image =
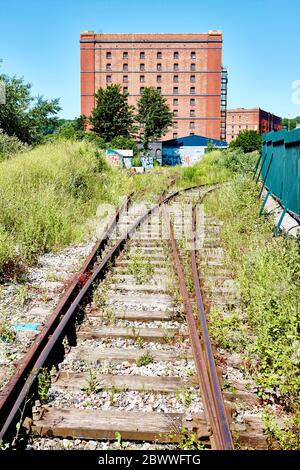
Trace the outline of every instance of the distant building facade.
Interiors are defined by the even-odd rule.
[[[234,109],[228,109],[227,112],[226,139],[228,143],[236,138],[242,130],[255,130],[261,134],[272,131],[277,131],[282,129],[282,119],[274,114],[267,112],[259,108],[248,109],[242,108],[238,108]]]
[[[185,137],[163,141],[162,146],[162,163],[165,165],[175,165],[190,166],[201,160],[206,152],[209,144],[213,144],[216,148],[227,149],[227,143],[221,140],[211,139],[198,135],[190,135]]]
[[[83,31],[80,36],[81,62],[81,114],[89,116],[95,105],[94,93],[100,88],[104,88],[111,84],[121,84],[123,91],[128,93],[128,104],[136,104],[144,87],[156,87],[167,100],[169,106],[174,115],[172,127],[164,137],[166,139],[198,134],[217,139],[226,139],[226,118],[227,72],[222,66],[222,32],[213,30],[203,34],[98,34],[93,31]]]

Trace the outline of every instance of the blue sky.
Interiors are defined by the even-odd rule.
[[[205,32],[211,29],[221,29],[224,35],[223,62],[229,69],[228,107],[254,107],[259,106],[278,115],[289,116],[300,115],[300,104],[292,103],[292,83],[300,78],[299,56],[300,46],[299,24],[300,12],[300,2],[296,0],[218,0],[121,0],[0,0],[0,58],[4,59],[0,67],[1,72],[22,76],[33,85],[34,93],[50,98],[59,97],[62,108],[61,117],[72,118],[80,114],[79,97],[79,35],[81,30],[90,29],[99,32]]]

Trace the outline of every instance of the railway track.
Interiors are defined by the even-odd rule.
[[[1,439],[12,439],[15,423],[26,416],[25,425],[30,431],[33,448],[44,448],[43,443],[50,439],[58,446],[68,438],[76,439],[79,446],[84,442],[91,442],[97,447],[97,442],[116,441],[130,449],[139,448],[140,443],[167,448],[185,448],[188,441],[191,448],[233,449],[229,415],[225,407],[208,332],[197,267],[196,208],[189,219],[182,217],[184,206],[190,211],[214,187],[205,186],[167,196],[155,207],[141,215],[134,212],[133,207],[116,215],[109,225],[108,234],[127,229],[113,244],[106,236],[98,243],[81,271],[68,290],[45,327],[20,366],[16,374],[1,393]],[[178,239],[178,232],[186,243],[192,243],[188,252],[183,253],[182,243]],[[187,255],[191,261],[191,273],[187,272],[182,261]],[[37,390],[44,403],[36,401],[31,413],[32,398]],[[171,216],[167,203],[173,201]],[[47,371],[51,369],[51,386]]]

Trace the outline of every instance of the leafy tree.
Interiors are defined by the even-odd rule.
[[[84,134],[87,119],[86,117],[81,115],[80,117],[73,120],[69,120],[63,119],[58,123],[58,127],[55,131],[55,134],[58,134],[59,137],[64,137],[62,138],[70,139],[81,140],[85,134],[85,132]]]
[[[252,130],[244,130],[239,133],[239,134],[236,139],[230,142],[229,148],[231,149],[235,149],[240,148],[246,153],[261,149],[262,142],[262,138],[260,134],[256,131]]]
[[[33,97],[31,91],[31,84],[25,83],[23,78],[9,77],[6,75],[0,75],[0,80],[4,81],[6,94],[5,95],[6,101],[5,105],[0,105],[0,126],[7,135],[16,137],[23,142],[30,144],[35,144],[42,141],[45,128],[54,124],[57,120],[56,114],[60,111],[59,99],[49,100],[44,100],[41,96]]]
[[[168,106],[165,98],[161,96],[159,91],[152,87],[146,87],[143,91],[140,99],[138,103],[138,111],[137,120],[141,127],[141,136],[145,151],[148,147],[149,141],[161,138],[166,133],[172,122],[172,118],[173,116]]]
[[[133,151],[133,155],[136,156],[138,155],[138,148],[137,143],[133,139],[123,136],[117,136],[111,141],[110,146],[111,147],[117,149],[132,149]]]
[[[117,84],[113,84],[104,89],[100,88],[95,95],[96,101],[96,105],[90,117],[90,121],[93,126],[93,131],[98,134],[107,142],[111,142],[114,137],[121,136],[129,137],[132,135],[134,122],[133,107],[127,103],[127,94],[121,92],[121,85]]]
[[[297,124],[300,124],[300,116],[298,116],[294,118],[284,118],[282,119],[282,123],[283,127],[286,127],[286,129],[291,130],[295,129]]]

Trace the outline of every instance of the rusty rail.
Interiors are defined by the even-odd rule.
[[[196,210],[193,211],[193,248],[191,252],[191,256],[193,279],[198,311],[199,311],[201,330],[201,341],[197,330],[197,323],[194,316],[193,305],[186,284],[185,276],[170,219],[167,209],[164,206],[163,210],[169,236],[169,243],[179,283],[180,292],[183,300],[196,368],[204,406],[204,410],[208,421],[211,427],[213,448],[220,450],[233,450],[233,444],[228,422],[224,403],[217,374],[215,363],[208,331],[200,286],[196,258]]]
[[[91,270],[96,261],[98,256],[106,246],[110,235],[116,226],[123,211],[127,209],[133,194],[130,194],[123,203],[108,223],[107,228],[103,235],[95,244],[91,252],[86,259],[79,273],[75,275],[70,285],[53,311],[48,321],[44,326],[26,354],[24,356],[19,364],[18,369],[0,393],[0,440],[3,439],[13,420],[19,412],[19,408],[25,399],[29,389],[27,387],[24,395],[26,381],[30,373],[34,368],[39,357],[46,346],[49,339],[53,335],[57,328],[63,315],[67,312],[79,291],[82,285],[91,275]],[[22,395],[22,400],[18,399]]]
[[[115,228],[121,213],[128,205],[128,201],[124,203],[111,222],[105,235],[95,246],[78,275],[62,298],[45,326],[22,361],[17,372],[3,390],[0,395],[0,439],[7,437],[11,431],[12,425],[20,416],[20,411],[34,384],[41,369],[48,361],[55,349],[66,335],[75,317],[76,313],[90,292],[96,279],[103,278],[109,267],[110,262],[116,258],[122,249],[126,241],[145,220],[151,214],[163,206],[170,236],[169,240],[179,281],[180,289],[187,315],[187,319],[198,377],[203,398],[205,412],[212,429],[216,449],[232,449],[233,447],[220,388],[216,374],[212,369],[214,364],[212,353],[203,351],[197,331],[197,325],[193,313],[193,307],[185,283],[185,279],[171,225],[166,212],[166,204],[179,193],[198,187],[194,186],[178,190],[167,196],[161,197],[156,205],[146,211],[132,226],[129,231],[120,238],[104,257],[98,265],[95,263],[98,255],[106,245],[110,234]],[[204,311],[198,277],[198,282],[194,279],[198,307],[201,315]],[[209,343],[208,335],[205,346]],[[193,272],[195,268],[196,259],[195,257]],[[91,271],[93,265],[95,270]]]
[[[21,409],[41,369],[45,364],[54,348],[65,334],[68,326],[85,297],[90,291],[95,280],[104,275],[111,261],[118,255],[127,239],[133,234],[136,229],[149,215],[171,199],[179,194],[180,189],[163,198],[161,195],[158,203],[147,211],[132,227],[110,250],[98,266],[91,273],[91,268],[95,263],[99,254],[105,247],[113,230],[115,229],[122,211],[127,208],[132,195],[124,202],[111,221],[105,234],[95,245],[79,273],[74,278],[72,283],[61,299],[51,315],[50,319],[42,329],[27,353],[23,357],[16,372],[0,393],[0,440],[3,440],[21,415]],[[181,190],[186,191],[197,186],[193,186]]]

